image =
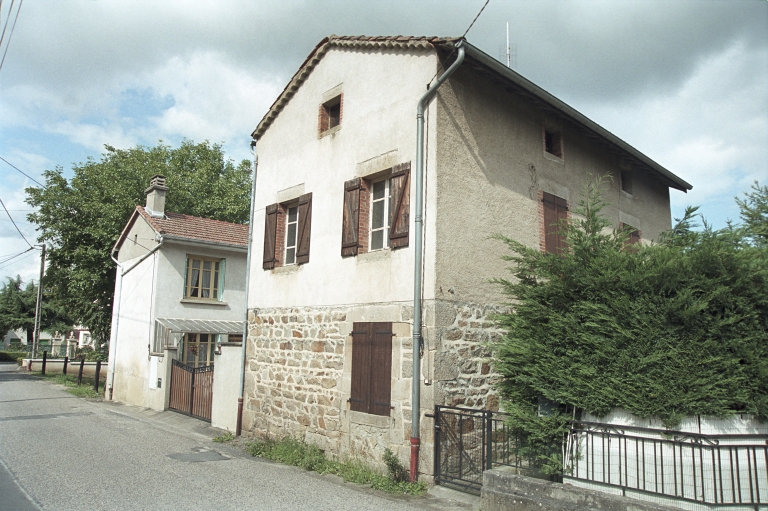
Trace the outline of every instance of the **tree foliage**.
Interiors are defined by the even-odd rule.
[[[502,376],[500,389],[514,426],[530,434],[533,449],[542,457],[553,453],[547,446],[557,445],[573,413],[582,410],[601,416],[618,407],[642,417],[659,417],[670,427],[686,416],[701,414],[721,417],[740,411],[768,418],[768,249],[751,241],[760,237],[761,221],[719,230],[696,225],[697,208],[689,208],[683,218],[655,244],[639,247],[626,245],[629,234],[626,230],[611,231],[604,216],[599,180],[590,187],[571,221],[560,226],[569,246],[562,256],[543,254],[512,239],[499,237],[510,247],[513,278],[497,280],[514,304],[514,312],[498,318],[507,333],[495,346],[496,368]],[[537,406],[541,398],[561,404],[560,412],[548,417],[538,417]],[[757,188],[742,205],[764,204],[766,188]]]
[[[106,145],[100,160],[90,159],[73,167],[74,176],[68,180],[60,167],[45,172],[45,186],[27,188],[27,203],[38,210],[27,218],[38,226],[39,240],[50,245],[46,287],[51,289],[51,298],[78,322],[89,328],[94,339],[102,343],[108,341],[115,280],[115,265],[110,259],[110,251],[135,206],[145,204],[145,191],[153,174],[165,175],[169,191],[166,197],[166,210],[238,223],[247,222],[250,200],[250,163],[246,160],[236,164],[225,156],[220,145],[207,142],[197,144],[185,140],[177,149],[162,143],[150,148],[140,146],[122,151]]]
[[[26,339],[29,344],[33,339],[36,306],[38,289],[34,282],[30,282],[25,286],[20,276],[15,278],[9,277],[0,291],[0,331],[3,335],[10,330],[24,330],[26,334]],[[54,331],[65,333],[72,329],[72,322],[53,304],[43,300],[41,315],[41,330]]]

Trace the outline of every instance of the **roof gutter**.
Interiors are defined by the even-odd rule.
[[[672,187],[685,192],[692,189],[692,185],[674,174],[618,137],[608,131],[576,110],[492,57],[470,44],[465,42],[467,55],[478,62],[519,86],[561,112],[566,116],[571,118],[660,174],[670,182]]]
[[[244,246],[239,244],[233,244],[185,237],[172,235],[162,234],[163,238],[167,241],[185,244],[212,246],[218,248],[224,248],[228,250],[240,252],[246,252],[248,249],[248,245]]]
[[[416,148],[415,183],[415,256],[414,271],[413,344],[412,410],[411,433],[410,482],[416,482],[418,473],[418,463],[420,440],[420,388],[421,384],[420,367],[420,356],[422,344],[422,284],[423,262],[423,180],[424,170],[423,166],[424,156],[424,111],[428,104],[435,96],[439,87],[455,72],[464,60],[466,43],[460,39],[455,46],[458,50],[457,60],[429,87],[427,91],[419,100],[417,106],[417,144]]]
[[[251,270],[251,262],[253,239],[253,227],[258,158],[256,147],[257,142],[254,138],[249,145],[254,158],[252,177],[252,183],[251,198],[249,218],[249,231],[247,251],[246,276],[245,281],[244,316],[241,359],[240,372],[240,384],[239,388],[236,425],[236,430],[235,435],[240,437],[242,428],[242,418],[244,398],[244,389],[245,367],[247,360],[248,317],[249,311],[248,307],[249,285]]]

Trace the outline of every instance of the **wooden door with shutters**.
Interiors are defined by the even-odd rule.
[[[353,326],[352,339],[352,360],[350,404],[350,410],[377,415],[389,416],[391,408],[391,389],[392,339],[393,335],[391,322],[355,322]]]

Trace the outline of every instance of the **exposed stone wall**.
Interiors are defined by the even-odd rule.
[[[493,315],[510,312],[509,306],[470,304],[455,302],[437,303],[435,308],[444,310],[443,314],[437,314],[438,324],[436,331],[439,340],[436,344],[434,378],[437,387],[436,398],[437,404],[441,404],[479,409],[499,410],[499,398],[493,386],[499,381],[499,376],[493,372],[490,359],[491,355],[489,343],[496,340],[503,335],[503,331],[497,327],[493,320]],[[443,325],[439,325],[442,316]]]

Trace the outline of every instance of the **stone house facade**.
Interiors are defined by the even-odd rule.
[[[554,253],[561,242],[551,226],[577,203],[587,182],[600,174],[615,176],[604,196],[611,204],[606,211],[616,226],[631,225],[644,240],[651,240],[670,227],[669,187],[685,191],[690,185],[563,103],[465,41],[466,59],[441,87],[425,112],[424,211],[415,211],[416,184],[410,171],[416,160],[416,104],[430,82],[454,61],[457,39],[398,37],[330,37],[318,44],[253,132],[258,154],[258,176],[254,201],[254,254],[264,239],[262,266],[254,255],[250,276],[244,396],[243,431],[258,435],[296,435],[334,454],[379,460],[387,447],[407,461],[410,448],[413,340],[414,218],[423,214],[423,347],[420,351],[420,473],[432,473],[433,423],[424,415],[443,404],[496,410],[499,406],[486,343],[501,334],[491,318],[509,307],[490,278],[506,276],[505,246],[489,237],[497,232]]]
[[[154,176],[147,191],[147,206],[137,206],[112,249],[113,260],[118,264],[107,375],[106,396],[110,399],[156,410],[167,410],[171,405],[173,360],[177,360],[189,367],[213,367],[213,389],[203,406],[211,409],[209,418],[214,426],[234,430],[236,425],[238,391],[245,313],[245,285],[248,226],[165,211],[165,194],[169,191],[162,176]]]

